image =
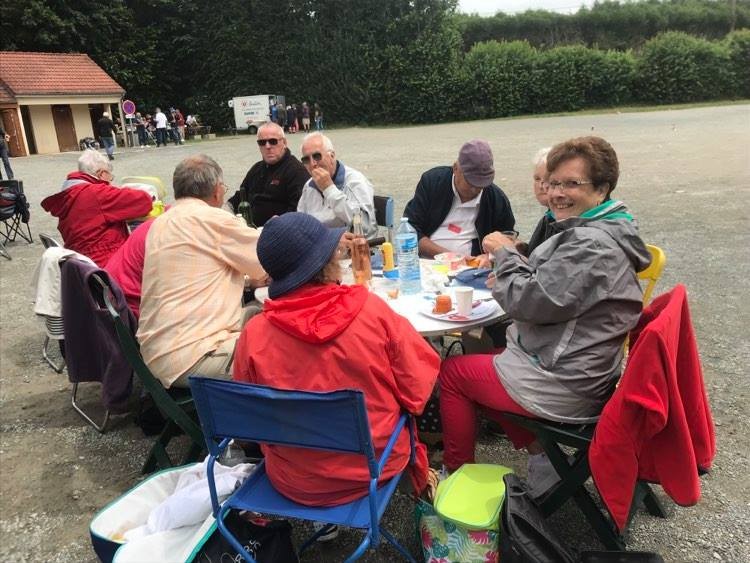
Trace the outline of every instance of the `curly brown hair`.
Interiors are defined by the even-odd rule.
[[[550,174],[562,163],[574,158],[581,157],[587,162],[591,181],[597,190],[606,191],[607,199],[610,193],[615,189],[619,176],[619,162],[615,151],[609,143],[602,138],[594,136],[585,136],[571,139],[555,145],[550,151],[547,157],[547,170]]]

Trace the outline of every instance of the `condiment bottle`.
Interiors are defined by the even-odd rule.
[[[382,244],[381,249],[383,257],[383,270],[384,276],[389,272],[391,272],[395,270],[394,261],[393,247],[390,242],[386,242]]]
[[[370,257],[370,251],[367,239],[365,238],[362,223],[361,212],[358,208],[353,217],[353,230],[354,238],[352,242],[352,260],[351,265],[355,284],[362,285],[369,287],[371,282],[372,275]]]

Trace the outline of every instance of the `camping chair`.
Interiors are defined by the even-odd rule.
[[[45,327],[45,336],[42,353],[44,359],[56,373],[61,373],[65,366],[64,349],[64,333],[62,317],[57,317],[44,315]],[[53,247],[63,247],[59,242],[49,235],[40,232],[39,237],[45,249]],[[58,341],[61,357],[60,363],[55,363],[53,359],[49,356],[50,351],[49,347],[52,340]]]
[[[29,243],[33,242],[29,225],[30,211],[23,189],[23,182],[19,180],[0,180],[0,234],[3,254],[10,259],[10,257],[5,249],[5,243],[12,242],[19,236]]]
[[[378,488],[378,479],[404,426],[409,425],[412,463],[414,459],[414,438],[411,418],[405,414],[401,416],[379,460],[375,457],[363,392],[353,390],[342,390],[324,393],[301,391],[280,390],[264,386],[194,377],[190,377],[190,383],[210,454],[207,469],[213,511],[220,532],[246,561],[254,563],[254,559],[244,549],[223,523],[224,517],[231,509],[244,510],[321,522],[366,530],[365,538],[346,561],[355,561],[369,548],[376,548],[382,536],[410,561],[414,560],[392,535],[380,527],[380,521],[400,479],[400,473]],[[268,479],[264,462],[260,463],[252,474],[237,491],[222,504],[218,503],[213,474],[214,464],[232,438],[272,444],[360,455],[364,457],[370,472],[369,494],[352,502],[335,506],[313,507],[298,504],[277,492]],[[331,527],[325,525],[300,547],[300,554]]]
[[[379,236],[367,241],[370,247],[378,246],[387,241],[393,242],[394,212],[394,202],[392,197],[388,196],[376,196],[374,198],[374,202],[376,225],[387,228],[386,237]]]
[[[165,389],[161,383],[151,372],[143,360],[133,334],[126,326],[113,304],[111,292],[107,286],[103,294],[104,302],[114,323],[122,350],[139,379],[166,421],[150,452],[142,470],[143,475],[157,470],[175,466],[166,450],[172,438],[183,433],[189,437],[191,444],[181,464],[197,461],[204,447],[204,439],[200,428],[196,421],[196,414],[190,390],[177,388]]]

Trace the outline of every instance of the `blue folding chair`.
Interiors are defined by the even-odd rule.
[[[276,515],[366,530],[366,536],[347,561],[355,561],[369,548],[377,548],[382,534],[408,561],[416,561],[390,533],[380,527],[380,521],[403,473],[398,474],[378,488],[378,479],[400,434],[407,422],[410,436],[412,464],[415,456],[413,422],[407,414],[401,415],[379,461],[375,458],[363,392],[354,390],[342,390],[324,393],[282,390],[264,386],[195,377],[189,377],[192,393],[209,452],[208,479],[213,511],[220,532],[246,562],[255,562],[223,523],[225,515],[233,509]],[[278,493],[268,479],[263,461],[240,488],[220,505],[217,498],[213,473],[214,463],[233,438],[270,444],[364,455],[370,472],[369,494],[352,502],[332,507],[311,507],[299,504]],[[298,553],[303,552],[319,537],[330,530],[325,526],[303,544]]]

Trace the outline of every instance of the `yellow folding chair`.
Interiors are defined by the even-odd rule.
[[[652,257],[651,264],[645,269],[637,274],[640,281],[646,281],[643,296],[643,306],[646,307],[651,299],[655,285],[662,275],[666,262],[666,256],[663,250],[657,246],[648,244],[647,247]]]
[[[167,195],[165,185],[159,177],[145,176],[129,176],[121,179],[120,184],[121,186],[127,184],[143,184],[154,187],[158,196],[157,199],[163,201]]]

